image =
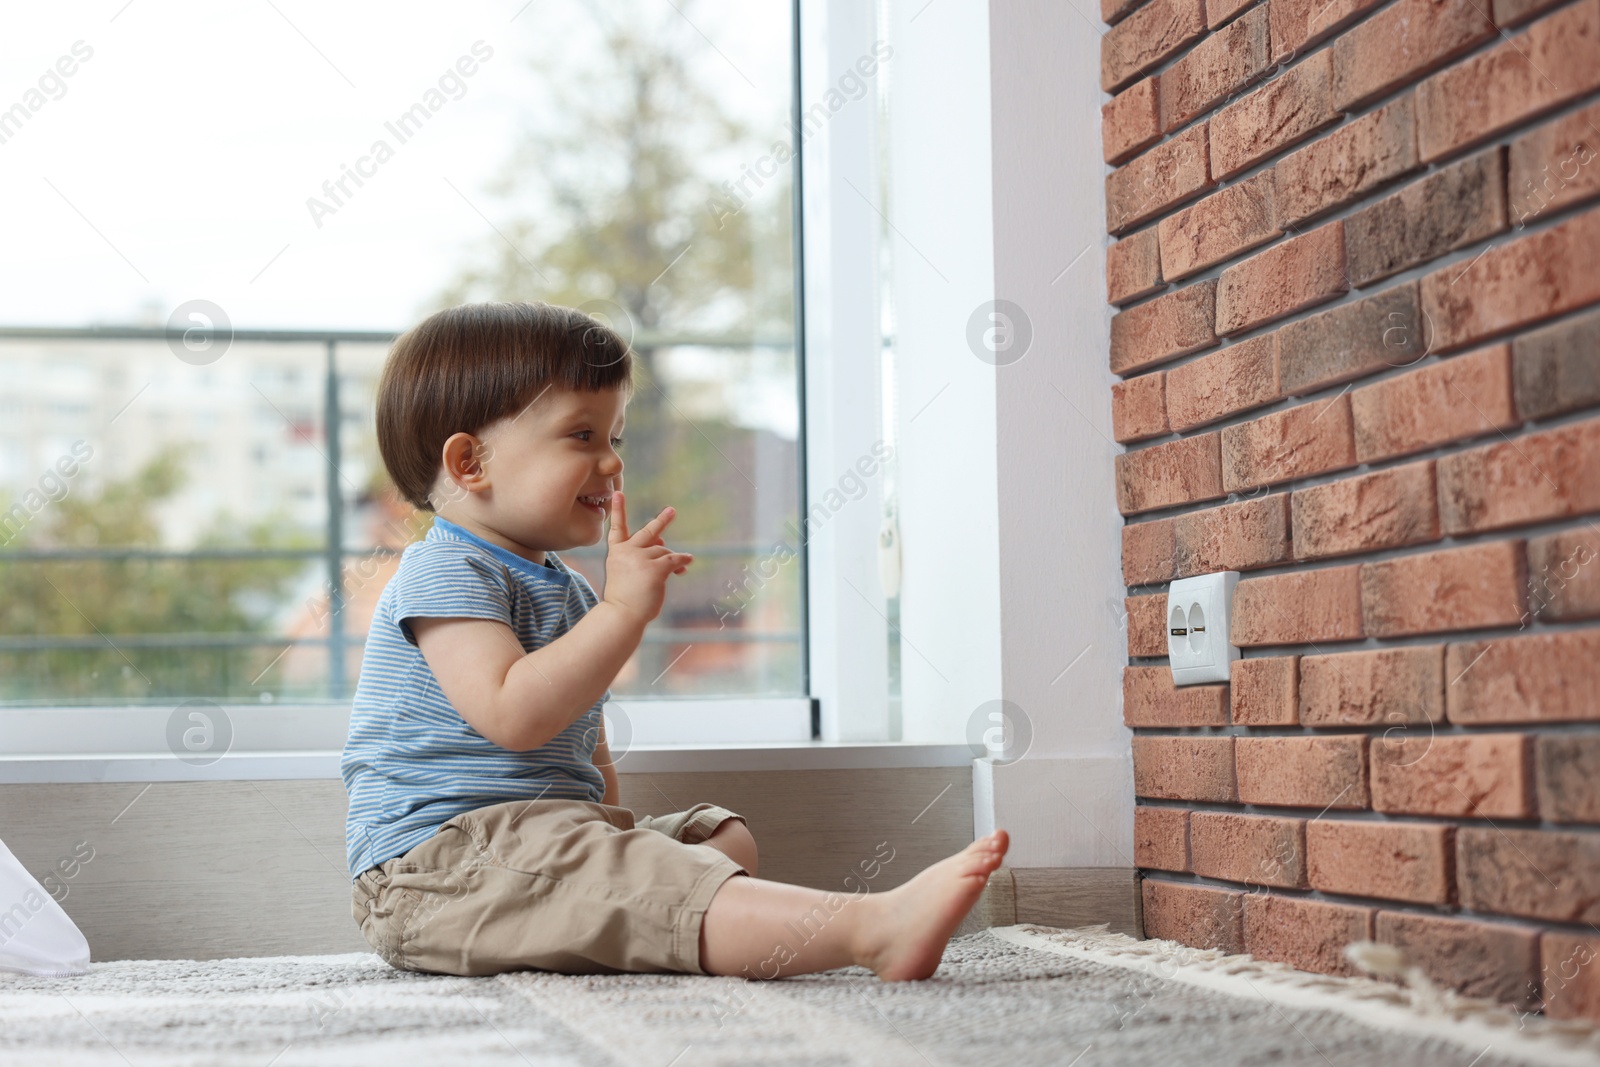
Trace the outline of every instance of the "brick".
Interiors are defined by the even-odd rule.
[[[1444,720],[1444,645],[1424,645],[1335,654],[1305,655],[1300,661],[1299,722],[1311,727],[1387,725],[1413,723],[1436,723]]]
[[[1427,79],[1417,88],[1419,148],[1424,161],[1431,161],[1492,136],[1600,87],[1600,0],[1583,0],[1537,21],[1525,33],[1501,43]],[[1402,0],[1402,4],[1427,4],[1432,0]]]
[[[1513,389],[1518,413],[1526,420],[1542,419],[1600,404],[1600,309],[1517,337],[1513,343]]]
[[[1308,737],[1237,737],[1235,752],[1238,796],[1241,803],[1309,808],[1366,808],[1368,801],[1367,749],[1369,738],[1358,735]]]
[[[1312,55],[1213,115],[1210,124],[1211,177],[1220,181],[1306,139],[1340,118],[1332,103],[1333,64],[1330,52],[1324,51]]]
[[[1399,0],[1342,35],[1333,45],[1333,104],[1343,110],[1354,109],[1439,67],[1495,34],[1494,26],[1478,0]]]
[[[1120,377],[1218,343],[1213,324],[1216,279],[1210,279],[1166,294],[1114,314],[1110,325],[1110,369]]]
[[[1495,23],[1498,27],[1507,28],[1523,23],[1538,13],[1565,2],[1565,0],[1493,0],[1492,9]]]
[[[1189,199],[1215,184],[1209,172],[1208,123],[1202,122],[1150,148],[1106,176],[1107,231],[1118,234]]]
[[[1600,167],[1591,166],[1600,147],[1596,132],[1600,127],[1600,104],[1595,104],[1546,123],[1519,137],[1509,145],[1509,207],[1512,223],[1520,227],[1526,225],[1545,211],[1559,209],[1600,195]]]
[[[1244,928],[1245,950],[1257,959],[1285,963],[1301,970],[1334,975],[1354,975],[1358,973],[1345,956],[1344,949],[1348,943],[1371,939],[1374,909],[1306,899],[1250,893],[1244,903]]]
[[[1409,282],[1286,324],[1276,331],[1280,379],[1285,395],[1300,396],[1389,368],[1412,365],[1426,355],[1426,341],[1420,317],[1416,283]]]
[[[1157,373],[1137,376],[1112,384],[1112,411],[1113,433],[1118,442],[1128,442],[1166,434],[1168,429],[1165,407],[1164,375]]]
[[[1177,280],[1238,255],[1278,236],[1283,232],[1275,220],[1274,195],[1274,171],[1266,170],[1250,178],[1218,190],[1157,223],[1164,278]]]
[[[1460,724],[1525,723],[1581,721],[1600,721],[1600,628],[1449,644],[1446,659],[1447,719]]]
[[[1424,903],[1447,904],[1453,889],[1453,852],[1452,827],[1439,825],[1362,821],[1340,821],[1317,819],[1306,827],[1309,886],[1324,892]]]
[[[1432,349],[1443,352],[1505,330],[1524,326],[1600,300],[1600,209],[1594,209],[1562,223],[1511,242],[1490,247],[1466,268],[1451,265],[1421,278],[1421,304],[1433,327]]]
[[[1262,5],[1204,39],[1161,74],[1160,129],[1168,132],[1211,108],[1219,101],[1258,80],[1270,66],[1267,5]]]
[[[1166,375],[1168,421],[1174,431],[1183,432],[1236,413],[1273,402],[1282,398],[1277,365],[1275,334],[1263,334],[1227,346],[1169,370]]]
[[[1202,876],[1247,884],[1296,888],[1305,886],[1305,821],[1301,819],[1194,811],[1190,821],[1190,840],[1193,871]]]
[[[1119,506],[1124,515],[1187,503],[1219,498],[1225,495],[1221,482],[1219,434],[1209,433],[1117,455],[1114,460]]]
[[[1351,284],[1360,288],[1453,250],[1496,235],[1507,228],[1504,153],[1497,145],[1438,170],[1344,219]]]
[[[1218,279],[1216,293],[1215,330],[1219,335],[1231,335],[1327,301],[1348,291],[1342,220],[1337,220],[1279,243],[1225,269]]]
[[[1295,558],[1307,560],[1399,547],[1438,540],[1440,531],[1436,502],[1434,461],[1427,460],[1295,491],[1290,498]]]
[[[1223,485],[1230,493],[1349,467],[1356,463],[1350,396],[1343,394],[1324,400],[1315,400],[1220,430]]]
[[[1137,867],[1184,872],[1189,870],[1188,811],[1180,808],[1160,808],[1140,805],[1134,809],[1134,862]]]
[[[1175,687],[1170,667],[1164,666],[1128,666],[1123,668],[1123,722],[1130,727],[1178,727],[1221,726],[1227,724],[1228,694],[1226,685],[1199,685]]]
[[[1363,636],[1359,564],[1274,575],[1242,580],[1236,588],[1233,614],[1230,623],[1231,644],[1242,647],[1358,639]]]
[[[1543,819],[1555,822],[1600,823],[1600,734],[1546,734],[1536,738],[1535,775],[1539,813]]]
[[[1381,0],[1271,0],[1271,34],[1275,63],[1285,63],[1344,27]]]
[[[1128,587],[1167,581],[1173,576],[1175,547],[1172,518],[1139,523],[1125,524],[1122,530],[1122,563],[1124,582]]]
[[[1165,594],[1153,594],[1125,598],[1128,644],[1128,655],[1140,657],[1164,657],[1168,655],[1165,601]]]
[[[1600,834],[1518,829],[1462,827],[1457,833],[1457,878],[1462,907],[1476,911],[1586,924],[1600,923],[1600,900],[1593,888],[1600,883]]]
[[[1530,618],[1541,618],[1551,621],[1574,621],[1600,617],[1600,540],[1600,532],[1591,525],[1530,539],[1527,543],[1528,577],[1528,614]]]
[[[1102,106],[1102,143],[1105,162],[1112,165],[1120,164],[1158,140],[1162,134],[1158,113],[1158,98],[1157,77],[1151,76],[1136,82]]]
[[[1230,680],[1231,720],[1235,725],[1260,726],[1294,725],[1298,722],[1298,656],[1247,657],[1231,663]]]
[[[1404,743],[1374,742],[1371,751],[1372,808],[1382,812],[1477,818],[1530,818],[1535,814],[1529,770],[1532,737],[1523,733],[1416,736],[1404,738]]]
[[[1102,21],[1109,25],[1119,22],[1141,4],[1145,0],[1100,0],[1100,5]]]
[[[1540,974],[1541,1006],[1546,1017],[1554,1019],[1582,1019],[1600,1022],[1600,965],[1595,964],[1600,957],[1600,938],[1588,937],[1563,931],[1544,931],[1540,937]]]
[[[1536,930],[1517,926],[1406,912],[1379,911],[1375,919],[1374,940],[1400,947],[1408,963],[1421,969],[1433,982],[1471,997],[1485,998],[1520,1009],[1537,1007],[1536,991],[1539,965],[1539,936]]]
[[[1128,655],[1133,656],[1166,656],[1166,593],[1150,593],[1144,597],[1125,597],[1122,602],[1128,624]]]
[[[1206,0],[1206,15],[1208,28],[1216,29],[1235,17],[1242,11],[1250,9],[1258,0]]]
[[[1510,345],[1498,344],[1463,356],[1436,362],[1354,391],[1349,395],[1354,424],[1355,455],[1361,462],[1369,463],[1520,426],[1512,398]]]
[[[1285,157],[1276,167],[1281,219],[1296,223],[1354,200],[1418,167],[1413,103],[1410,94],[1345,124]]]
[[[1101,39],[1101,88],[1107,92],[1115,92],[1183,47],[1205,32],[1204,0],[1151,0],[1119,21]]]
[[[1203,886],[1174,883],[1146,878],[1141,883],[1144,934],[1149,938],[1171,941],[1201,949],[1217,949],[1229,954],[1243,952],[1242,914],[1244,893]]]
[[[1227,570],[1245,570],[1287,561],[1293,557],[1290,547],[1288,494],[1276,494],[1178,516],[1175,521],[1176,576],[1181,577]]]
[[[1132,739],[1132,749],[1136,795],[1145,797],[1222,802],[1235,800],[1236,794],[1232,737],[1136,736]]]
[[[1600,418],[1591,420],[1484,446],[1440,459],[1438,465],[1438,487],[1441,524],[1445,534],[1476,532],[1600,511]]]
[[[1361,565],[1360,581],[1364,631],[1370,637],[1389,637],[1515,625],[1522,619],[1525,606],[1526,570],[1521,541],[1498,541],[1419,554]]]
[[[1164,281],[1161,268],[1158,237],[1156,227],[1149,227],[1144,230],[1132,233],[1115,242],[1107,249],[1106,260],[1108,302],[1119,306],[1162,289]]]

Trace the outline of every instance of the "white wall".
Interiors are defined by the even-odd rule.
[[[1105,298],[1104,166],[1101,153],[1099,68],[1100,32],[1072,4],[1010,1],[990,8],[996,294],[1021,306],[1033,328],[1032,348],[997,375],[998,470],[1004,691],[1036,724],[1029,759],[993,770],[994,818],[1038,833],[1040,865],[1132,865],[1131,733],[1121,722],[1120,678],[1126,652],[1120,567],[1120,517],[1116,506],[1110,418],[1109,313]]]
[[[889,165],[900,380],[905,738],[944,741],[966,734],[969,720],[987,701],[1007,700],[1032,743],[1021,761],[975,762],[975,828],[1007,827],[1015,840],[1008,866],[1133,866],[1130,732],[1121,724],[1120,675],[1126,648],[1121,626],[1120,521],[1115,504],[1107,361],[1109,321],[1104,284],[1103,166],[1100,147],[1099,32],[1070,4],[1014,0],[996,4],[957,2],[896,5]],[[1024,353],[1018,336],[986,362],[968,345],[968,320],[980,305],[995,298],[1015,302],[1033,335]]]

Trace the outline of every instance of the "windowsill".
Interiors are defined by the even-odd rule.
[[[803,743],[747,743],[633,746],[616,761],[619,774],[636,773],[956,767],[969,765],[975,756],[965,744],[942,745],[893,742],[811,742]],[[165,753],[102,753],[90,755],[42,754],[0,758],[0,784],[328,779],[339,779],[340,750],[235,752],[202,766],[191,765]]]

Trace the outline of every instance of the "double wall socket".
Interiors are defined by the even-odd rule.
[[[1226,571],[1176,580],[1170,583],[1166,603],[1168,654],[1175,686],[1229,681],[1231,662],[1239,658],[1239,651],[1230,642],[1230,625],[1234,593],[1240,574],[1236,571]]]

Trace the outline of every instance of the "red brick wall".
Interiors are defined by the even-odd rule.
[[[1396,942],[1442,984],[1562,1017],[1600,1015],[1600,411],[1600,0],[1102,0],[1104,118],[1111,346],[1113,428],[1128,450],[1115,463],[1128,600],[1124,719],[1135,730],[1136,850],[1148,934],[1341,974],[1350,940]],[[1225,569],[1242,570],[1231,625],[1242,654],[1231,684],[1174,689],[1164,656],[1163,591],[1172,578]]]

